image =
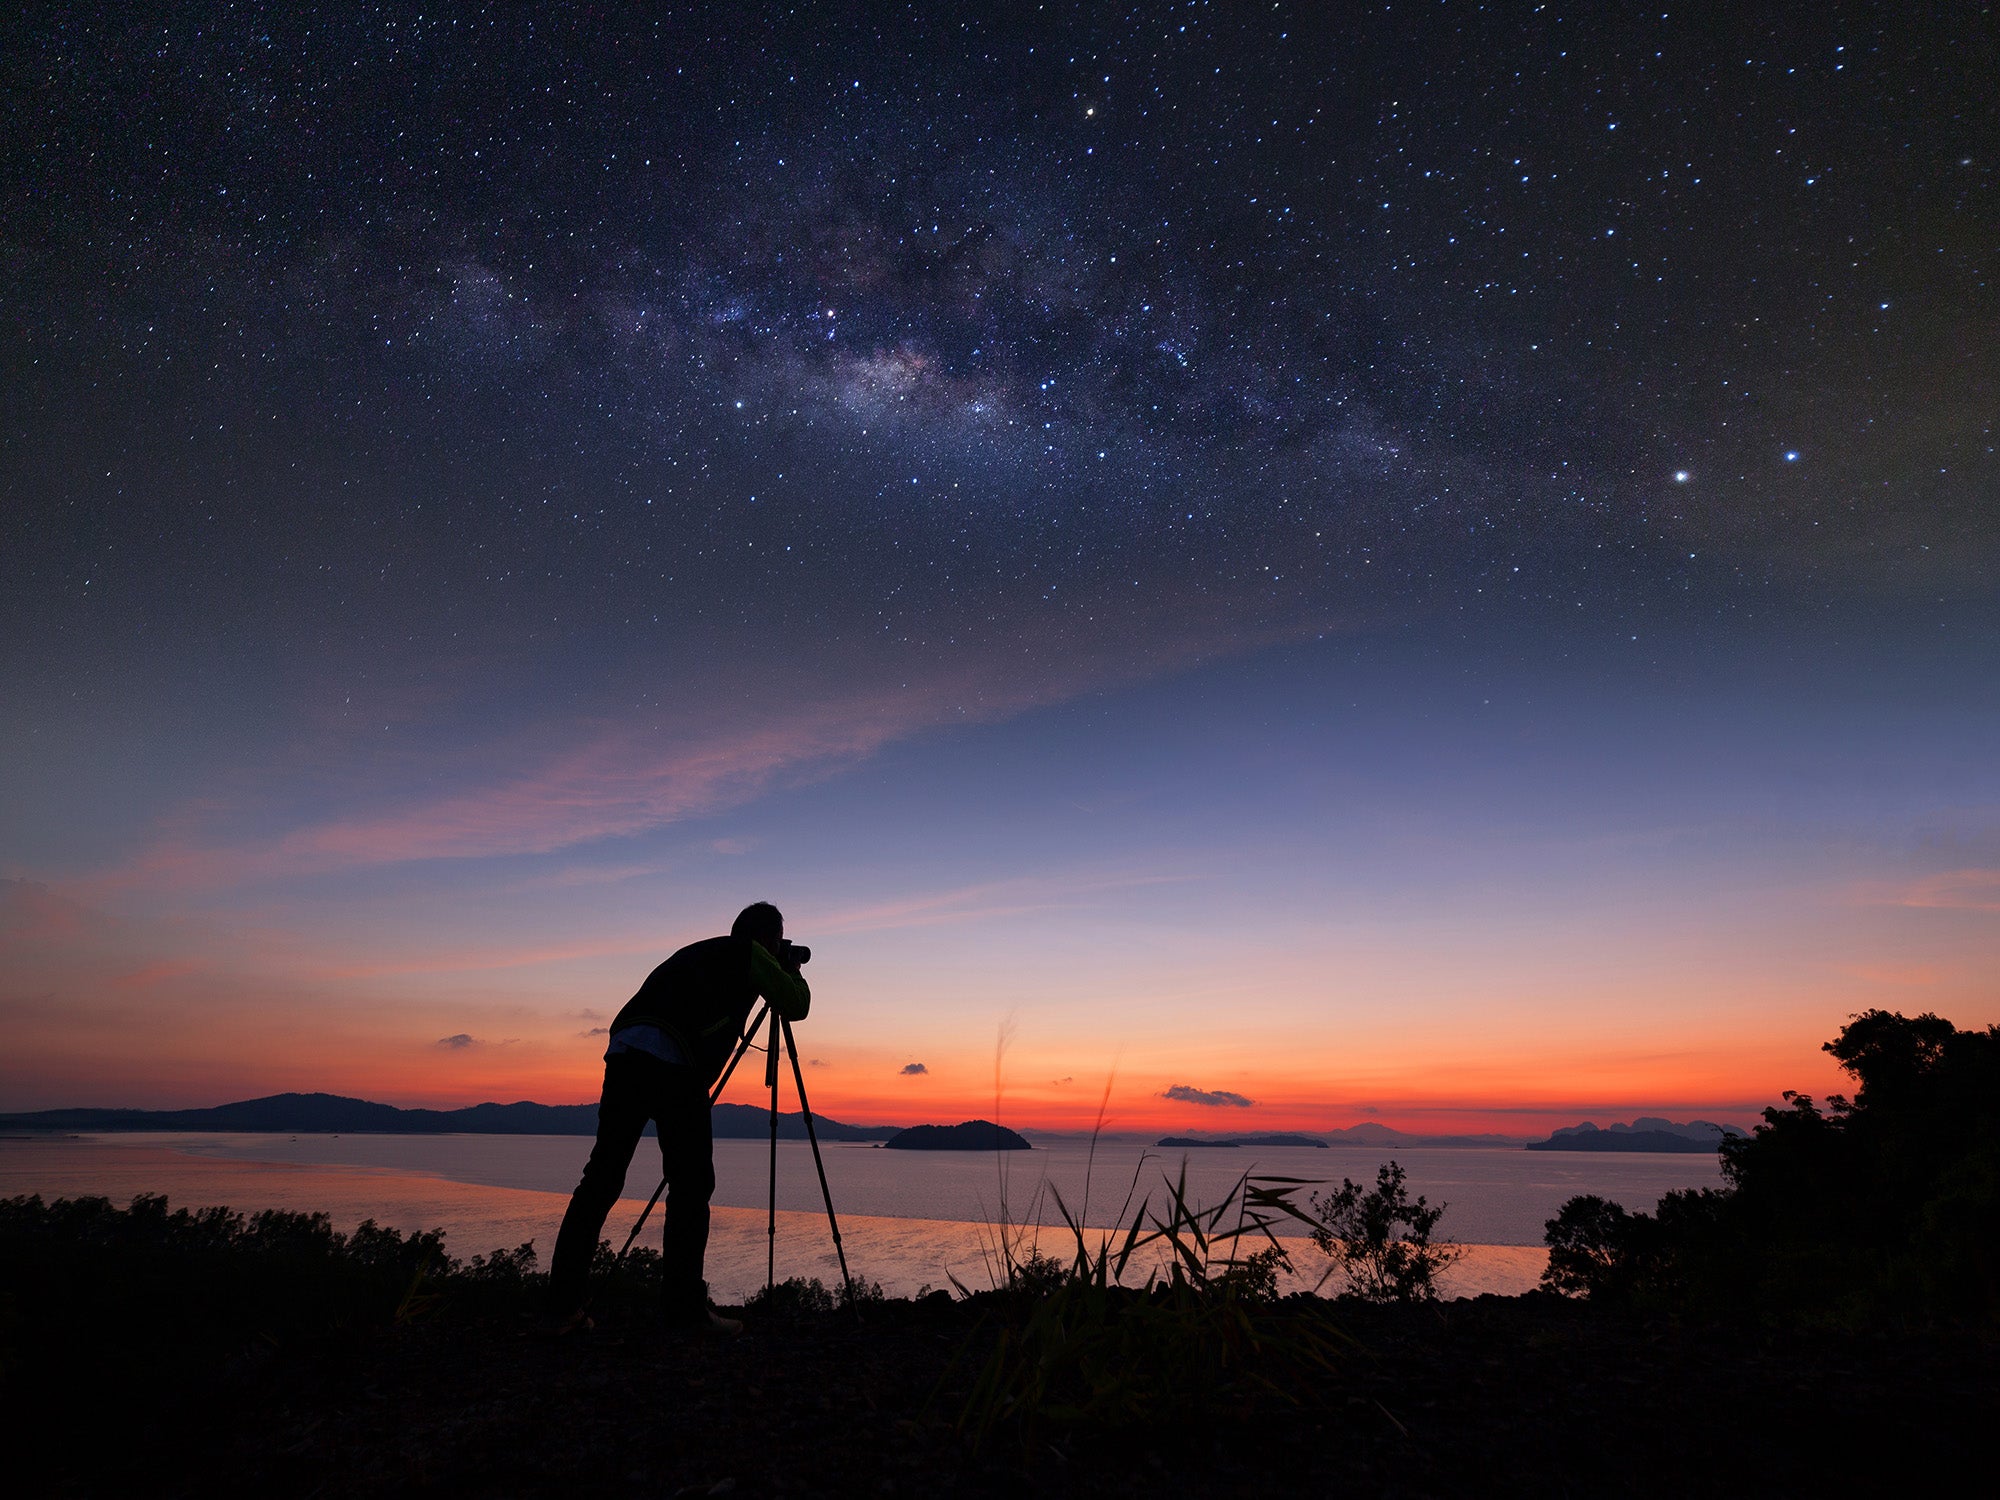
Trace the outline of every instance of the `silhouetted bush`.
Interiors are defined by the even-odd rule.
[[[770,1318],[793,1319],[820,1316],[842,1309],[883,1302],[885,1295],[879,1283],[860,1279],[829,1288],[820,1278],[793,1277],[758,1290],[743,1303],[745,1311],[761,1320]]]
[[[786,1317],[821,1315],[832,1312],[837,1304],[834,1293],[818,1278],[807,1279],[793,1277],[760,1290],[744,1303],[746,1311]]]
[[[1288,1252],[1273,1246],[1252,1252],[1229,1265],[1215,1283],[1216,1291],[1240,1302],[1263,1305],[1279,1301],[1278,1286],[1280,1273],[1291,1269]]]
[[[1869,1011],[1857,1016],[1825,1048],[1860,1085],[1853,1100],[1833,1095],[1824,1111],[1808,1096],[1788,1091],[1751,1135],[1726,1138],[1719,1147],[1726,1188],[1668,1194],[1654,1214],[1631,1213],[1597,1198],[1572,1198],[1546,1226],[1551,1255],[1543,1284],[1562,1292],[1840,1323],[1889,1319],[1994,1318],[2000,1304],[2000,1027],[1963,1032],[1941,1017]]]
[[[449,1268],[438,1233],[403,1235],[370,1223],[345,1236],[323,1215],[270,1211],[247,1216],[227,1209],[172,1210],[163,1197],[145,1194],[123,1209],[100,1197],[53,1201],[30,1197],[0,1200],[0,1398],[31,1414],[61,1402],[64,1393],[87,1389],[112,1402],[193,1400],[218,1385],[259,1378],[272,1361],[291,1351],[325,1349],[369,1328],[387,1330],[433,1306],[432,1280]]]
[[[1006,1266],[1006,1289],[1037,1301],[1055,1291],[1072,1273],[1072,1264],[1037,1249],[1032,1249],[1024,1256],[1008,1259]]]
[[[126,1209],[92,1197],[44,1202],[39,1196],[0,1200],[0,1324],[8,1351],[0,1371],[0,1392],[25,1399],[68,1388],[147,1384],[188,1394],[212,1382],[249,1376],[287,1349],[320,1349],[435,1313],[448,1304],[463,1309],[525,1305],[541,1285],[531,1244],[459,1264],[446,1254],[441,1230],[406,1234],[368,1220],[348,1234],[336,1231],[327,1215],[272,1210],[246,1215],[224,1208],[172,1209],[163,1196],[142,1194]]]

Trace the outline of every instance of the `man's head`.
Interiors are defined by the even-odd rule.
[[[782,944],[784,927],[782,913],[769,902],[757,902],[743,909],[734,922],[731,931],[732,937],[747,937],[759,943],[767,950],[775,954]]]

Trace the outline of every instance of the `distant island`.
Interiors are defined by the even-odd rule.
[[[1328,1142],[1314,1137],[1300,1134],[1278,1133],[1274,1134],[1204,1137],[1167,1136],[1155,1143],[1161,1148],[1237,1148],[1249,1146],[1278,1147],[1305,1147],[1326,1148]]]
[[[1740,1128],[1706,1121],[1678,1123],[1659,1117],[1642,1117],[1628,1124],[1615,1124],[1603,1129],[1591,1122],[1556,1129],[1548,1140],[1527,1142],[1525,1149],[1533,1151],[1661,1153],[1678,1154],[1713,1154],[1724,1137],[1745,1134]]]
[[[951,1126],[919,1125],[893,1134],[882,1143],[885,1149],[912,1150],[1032,1150],[1029,1142],[1016,1132],[986,1120],[972,1120]]]
[[[1491,1133],[1463,1134],[1433,1134],[1407,1133],[1388,1126],[1369,1122],[1326,1132],[1332,1146],[1479,1148],[1498,1148],[1517,1149],[1523,1142],[1523,1137]]]
[[[1177,1135],[1154,1141],[1155,1146],[1166,1148],[1220,1146],[1224,1145],[1312,1147],[1365,1147],[1375,1149],[1434,1148],[1519,1149],[1525,1144],[1525,1136],[1493,1134],[1410,1134],[1373,1121],[1311,1134],[1292,1132],[1248,1134],[1225,1133]],[[1030,1131],[1036,1137],[1060,1138],[1051,1132]],[[1119,1137],[1143,1142],[1144,1137]]]
[[[486,1103],[453,1110],[409,1109],[324,1093],[287,1093],[209,1108],[163,1111],[103,1108],[75,1108],[0,1115],[0,1131],[80,1132],[191,1131],[285,1133],[330,1133],[595,1135],[598,1110],[596,1103],[554,1106],[525,1101],[508,1104]],[[722,1102],[713,1108],[713,1135],[723,1139],[769,1138],[771,1117],[765,1107]],[[885,1141],[898,1133],[897,1126],[854,1126],[814,1114],[814,1128],[820,1139],[846,1142]],[[778,1137],[789,1140],[807,1138],[803,1118],[797,1112],[778,1115]]]

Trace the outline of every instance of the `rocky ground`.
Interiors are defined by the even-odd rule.
[[[592,1331],[555,1338],[516,1305],[440,1311],[361,1334],[241,1349],[218,1372],[176,1381],[173,1370],[112,1372],[104,1390],[42,1390],[11,1366],[12,1465],[36,1493],[347,1495],[1153,1495],[1164,1489],[1393,1495],[1769,1494],[1796,1485],[1903,1489],[1985,1466],[2000,1387],[2000,1350],[1973,1334],[1756,1334],[1635,1319],[1540,1295],[1410,1308],[1290,1304],[1266,1316],[1281,1342],[1289,1319],[1338,1325],[1330,1364],[1308,1379],[1288,1368],[1267,1388],[1253,1360],[1196,1401],[1069,1422],[1052,1396],[1031,1427],[1005,1415],[981,1444],[959,1429],[978,1376],[1002,1340],[1017,1340],[1027,1309],[994,1295],[762,1317],[732,1341],[663,1335],[642,1316],[607,1317]]]

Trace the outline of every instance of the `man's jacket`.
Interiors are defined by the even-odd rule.
[[[712,1084],[731,1055],[758,996],[763,995],[786,1020],[802,1020],[808,1013],[811,993],[803,977],[784,968],[760,944],[747,937],[722,936],[701,941],[681,948],[655,968],[610,1024],[610,1035],[633,1025],[655,1025],[678,1046],[695,1070]]]

